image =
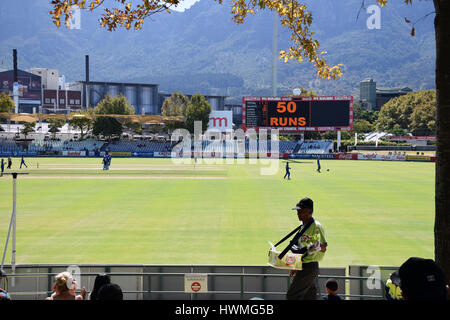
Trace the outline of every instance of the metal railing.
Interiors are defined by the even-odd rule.
[[[239,273],[202,273],[208,277],[239,277],[240,283],[238,290],[214,290],[203,293],[190,293],[180,290],[152,290],[152,278],[169,277],[184,277],[186,273],[174,272],[167,273],[155,272],[111,272],[107,274],[111,277],[115,276],[130,277],[146,278],[147,282],[147,290],[123,290],[123,294],[142,294],[144,300],[148,299],[153,294],[190,294],[190,299],[195,300],[202,294],[214,295],[221,294],[232,294],[240,296],[240,300],[244,300],[246,295],[254,295],[258,296],[277,295],[282,296],[286,295],[286,291],[249,291],[245,290],[245,279],[253,277],[262,278],[286,278],[287,287],[289,287],[291,280],[288,274],[261,274]],[[34,295],[37,300],[39,296],[45,295],[49,297],[52,292],[51,288],[53,281],[53,277],[59,273],[48,272],[46,273],[23,273],[9,274],[7,278],[45,278],[48,285],[46,291],[32,291],[8,292],[11,297],[17,296]],[[363,282],[373,278],[359,276],[318,275],[318,279],[326,279],[333,278],[337,280],[344,280],[346,284],[345,294],[339,294],[343,298],[376,299],[386,299],[381,289],[382,295],[377,295],[351,294],[347,287],[348,281],[359,281],[361,287]],[[95,277],[100,273],[81,273],[80,276],[86,276]],[[326,296],[321,291],[316,281],[318,289],[318,297]],[[384,284],[381,279],[377,279],[380,281],[380,288],[384,288]],[[80,288],[78,288],[76,293],[80,293]]]

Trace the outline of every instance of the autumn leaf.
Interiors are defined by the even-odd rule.
[[[232,8],[232,20],[238,24],[242,24],[249,15],[253,15],[263,9],[270,10],[279,16],[281,24],[290,33],[291,45],[287,50],[280,51],[280,58],[287,62],[291,60],[301,62],[305,60],[311,62],[318,72],[319,77],[326,79],[335,79],[341,77],[341,66],[328,65],[324,59],[319,57],[324,54],[311,28],[312,22],[312,14],[302,0],[231,0]],[[116,30],[120,26],[130,31],[132,25],[136,29],[142,29],[144,19],[152,15],[165,11],[170,13],[171,7],[179,4],[182,0],[139,0],[136,9],[132,10],[132,0],[115,0],[119,7],[113,8],[105,8],[100,20],[100,25],[110,31]],[[104,0],[52,0],[51,4],[54,10],[50,13],[56,26],[59,27],[61,18],[68,18],[68,8],[76,4],[83,9],[86,5],[93,11],[102,6]],[[385,5],[387,0],[377,0],[380,5]],[[217,0],[220,4],[223,0]]]

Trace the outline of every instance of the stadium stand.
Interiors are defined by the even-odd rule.
[[[239,143],[235,139],[230,141],[224,141],[222,146],[216,142],[212,141],[203,141],[202,145],[205,152],[216,152],[224,150],[228,153],[238,153],[239,149]],[[297,145],[297,141],[285,141],[281,140],[283,141],[279,141],[279,153],[292,153]],[[249,140],[245,140],[245,153],[254,152],[259,152],[261,146],[258,141],[255,146],[250,146]],[[266,148],[269,153],[272,147],[270,140],[268,140]]]
[[[323,154],[332,152],[333,148],[333,142],[331,141],[326,141],[314,140],[312,141],[303,141],[300,145],[300,146],[296,152],[296,153],[309,154]]]
[[[60,140],[52,140],[36,139],[29,145],[28,150],[31,151],[83,151],[93,151],[101,149],[104,143],[103,141],[91,140],[92,139],[80,141]]]
[[[15,140],[12,139],[0,138],[0,152],[14,152],[23,151],[23,147],[21,146],[16,144]]]
[[[279,144],[280,153],[292,153],[295,149],[298,143],[297,141],[280,141]]]
[[[114,141],[104,146],[103,146],[102,150],[112,152],[167,152],[172,150],[172,144],[168,142],[152,141]]]
[[[169,141],[129,140],[123,140],[107,142],[91,139],[81,141],[63,140],[60,139],[52,140],[37,138],[31,143],[27,147],[17,144],[14,139],[0,138],[0,151],[5,152],[14,152],[27,150],[34,152],[43,152],[48,151],[52,152],[73,151],[85,151],[94,152],[98,151],[119,152],[140,152],[144,153],[155,152],[171,152],[175,144]],[[301,142],[280,140],[278,141],[279,153],[295,153],[322,154],[331,152],[333,148],[333,141],[305,141]],[[239,144],[237,140],[216,142],[213,140],[202,140],[202,149],[206,152],[216,152],[239,153]],[[252,153],[261,152],[262,142],[258,141],[252,145],[247,138],[244,144],[245,148],[244,153]],[[269,139],[266,146],[266,152],[271,152],[272,145]],[[194,150],[194,140],[191,143],[191,150]]]

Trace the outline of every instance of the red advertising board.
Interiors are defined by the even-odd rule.
[[[338,153],[340,154],[335,154],[334,157],[335,159],[346,160],[357,160],[358,158],[358,154],[346,153]]]

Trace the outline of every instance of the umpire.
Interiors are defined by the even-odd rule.
[[[313,211],[313,201],[309,198],[302,198],[293,210],[297,210],[297,215],[303,226],[298,232],[302,232],[302,229],[307,228],[299,240],[297,245],[291,246],[291,251],[295,253],[302,253],[302,270],[291,270],[289,275],[294,277],[285,297],[289,300],[316,300],[317,292],[316,285],[316,281],[319,271],[319,261],[323,258],[327,245],[323,228],[321,224],[312,217]]]

